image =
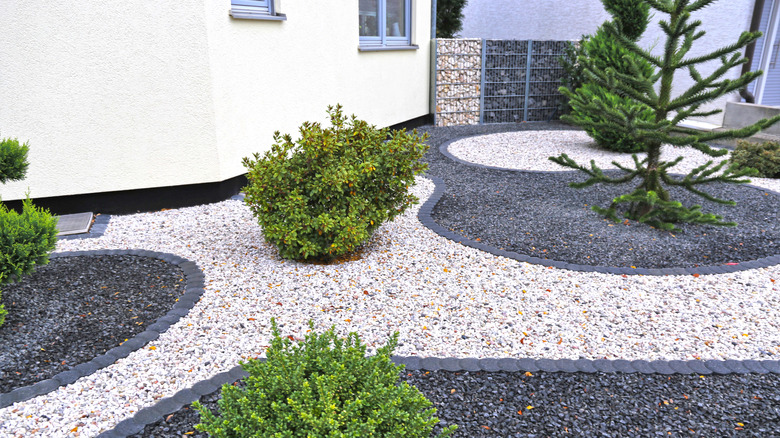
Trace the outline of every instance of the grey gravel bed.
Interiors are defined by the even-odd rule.
[[[671,190],[672,197],[686,205],[701,204],[704,211],[722,215],[725,219],[739,223],[735,228],[685,224],[680,224],[680,232],[666,232],[632,221],[615,224],[591,211],[591,205],[608,206],[614,197],[632,191],[633,184],[593,186],[585,189],[572,189],[567,183],[586,180],[583,173],[570,171],[554,172],[529,172],[497,169],[457,162],[438,151],[440,146],[453,137],[453,131],[460,135],[485,132],[485,126],[480,129],[459,129],[433,136],[429,142],[432,146],[425,157],[430,167],[426,174],[442,178],[446,185],[446,192],[434,209],[432,217],[440,225],[460,235],[501,249],[539,258],[592,266],[652,268],[689,268],[744,262],[780,254],[780,196],[770,191],[731,184],[712,184],[705,190],[718,197],[737,201],[737,206],[727,206],[711,202],[678,188]],[[516,125],[520,129],[568,129],[564,124]],[[495,130],[507,129],[502,125]]]
[[[178,266],[153,258],[124,255],[53,257],[49,264],[41,267],[20,282],[4,286],[1,297],[8,312],[5,324],[0,327],[0,394],[45,380],[90,360],[142,332],[173,307],[177,299],[184,293],[183,272]]]
[[[457,437],[613,436],[650,436],[670,434],[674,436],[780,436],[780,374],[725,376],[578,373],[464,372],[409,370],[401,373],[401,379],[416,387],[434,404],[441,427],[451,424],[458,424]],[[134,437],[177,437],[187,436],[204,438],[209,435],[193,429],[201,417],[190,405],[148,426]],[[216,414],[220,394],[216,391],[200,398],[202,404]]]

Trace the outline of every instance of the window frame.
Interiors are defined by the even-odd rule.
[[[359,49],[368,51],[377,50],[392,50],[415,49],[419,47],[412,44],[412,0],[404,0],[404,32],[405,36],[391,36],[387,35],[387,26],[386,22],[387,12],[387,0],[377,0],[377,18],[378,36],[359,36]]]
[[[286,20],[286,15],[282,14],[275,14],[275,0],[231,0],[231,4],[230,15],[235,19],[248,19],[261,20],[282,21]]]

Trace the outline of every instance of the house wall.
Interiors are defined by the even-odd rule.
[[[545,1],[523,0],[470,0],[464,10],[463,29],[458,37],[466,38],[558,40],[578,40],[584,34],[593,34],[600,25],[610,17],[600,0],[555,0]],[[748,31],[755,0],[720,0],[695,13],[692,18],[704,22],[701,28],[708,33],[695,43],[689,55],[696,56],[735,42],[743,31]],[[659,19],[668,19],[666,15],[650,10],[656,14],[640,42],[641,47],[652,48],[655,54],[661,54],[665,37],[658,24]],[[681,73],[674,78],[674,93],[679,93],[692,85],[692,81],[687,74]],[[702,107],[702,110],[724,108],[727,101],[739,101],[737,92]],[[721,125],[723,114],[695,119]],[[719,66],[719,62],[700,68],[702,74]],[[727,76],[732,79],[739,76],[740,68],[734,68]]]
[[[358,52],[358,0],[331,2],[285,0],[280,6],[288,21],[234,20],[228,15],[230,0],[188,0],[169,3],[140,0],[81,2],[78,9],[61,2],[33,9],[23,0],[0,1],[0,100],[0,136],[11,136],[30,143],[30,167],[26,179],[0,187],[3,200],[21,199],[27,190],[35,198],[224,181],[245,172],[240,158],[269,149],[276,129],[297,136],[297,128],[304,120],[325,121],[327,104],[343,103],[346,111],[379,126],[387,126],[428,114],[430,77],[430,0],[413,0],[413,41],[421,46],[418,51]]]
[[[0,4],[0,121],[0,136],[17,138],[30,143],[29,166],[26,180],[0,186],[3,200],[20,199],[28,189],[33,198],[215,180],[220,176],[214,158],[216,151],[215,122],[204,9],[197,1],[157,2],[142,0],[83,2],[76,9],[71,2],[47,3],[46,7],[33,7],[25,0],[3,0]]]
[[[207,2],[208,36],[214,87],[214,102],[220,157],[220,172],[225,178],[244,173],[241,158],[270,147],[275,129],[297,137],[300,124],[306,120],[327,122],[327,105],[343,104],[346,115],[353,114],[377,126],[388,126],[429,114],[431,1],[413,0],[413,41],[420,49],[408,51],[358,52],[358,0],[340,0],[336,2],[313,2],[309,0],[283,0],[278,11],[287,15],[287,22],[273,22],[229,19],[224,1]]]

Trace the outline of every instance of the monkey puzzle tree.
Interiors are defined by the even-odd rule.
[[[672,231],[678,222],[733,226],[734,222],[723,221],[721,216],[702,212],[699,205],[687,207],[671,199],[666,187],[681,187],[708,200],[721,204],[734,205],[733,201],[721,199],[703,191],[702,185],[714,182],[747,183],[743,177],[756,174],[751,169],[738,170],[736,165],[726,166],[729,161],[725,160],[714,166],[712,159],[681,178],[672,177],[667,171],[682,161],[683,157],[668,161],[661,161],[661,148],[664,143],[678,147],[692,147],[712,157],[724,156],[729,151],[712,149],[706,142],[724,139],[748,137],[780,120],[780,116],[762,120],[752,125],[740,129],[704,133],[676,126],[681,121],[689,117],[714,115],[723,110],[700,110],[702,105],[744,86],[760,75],[760,71],[747,73],[734,80],[722,78],[729,70],[748,61],[740,50],[761,36],[761,32],[743,32],[736,42],[701,56],[687,56],[694,42],[704,35],[700,21],[690,21],[691,14],[715,2],[715,0],[643,0],[653,9],[668,16],[668,20],[661,20],[659,25],[667,37],[661,56],[656,56],[641,48],[614,23],[606,22],[604,27],[622,47],[654,66],[649,75],[628,57],[630,73],[619,72],[613,68],[601,69],[591,60],[584,59],[585,73],[592,81],[650,107],[654,112],[654,121],[642,120],[639,107],[613,107],[601,99],[575,102],[581,108],[601,113],[605,123],[626,132],[643,145],[648,156],[641,160],[634,154],[634,169],[612,162],[625,174],[618,177],[607,176],[592,160],[589,167],[579,165],[565,154],[549,159],[561,165],[582,171],[590,177],[585,182],[569,184],[575,188],[584,188],[598,183],[623,184],[638,178],[640,182],[633,192],[616,197],[608,208],[594,206],[592,210],[618,222],[617,208],[626,205],[625,217]],[[676,73],[686,73],[694,80],[693,86],[676,96],[672,96],[672,83]],[[696,66],[719,59],[720,65],[710,73],[701,74]],[[570,121],[586,129],[600,128],[592,121],[567,117]]]

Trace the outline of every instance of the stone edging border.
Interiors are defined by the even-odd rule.
[[[50,258],[82,256],[117,255],[129,255],[153,258],[159,259],[177,266],[183,270],[185,277],[185,288],[184,293],[167,313],[158,319],[143,332],[87,362],[78,365],[69,370],[60,373],[50,378],[28,386],[17,388],[9,392],[0,394],[0,409],[7,407],[17,402],[25,401],[51,392],[76,381],[114,363],[119,359],[127,357],[132,352],[141,348],[149,342],[156,339],[172,325],[176,323],[194,307],[204,292],[205,286],[205,276],[196,263],[186,259],[172,254],[135,249],[136,250],[108,250],[65,252],[51,254]]]
[[[780,254],[746,262],[741,262],[735,265],[720,265],[702,266],[694,268],[646,268],[614,267],[585,265],[541,258],[499,249],[489,245],[469,239],[444,228],[433,220],[432,213],[435,206],[445,193],[446,185],[442,179],[434,176],[425,175],[435,183],[434,194],[420,207],[418,218],[424,225],[439,235],[455,242],[495,255],[533,264],[582,272],[594,272],[611,274],[636,275],[688,275],[697,274],[702,275],[730,273],[752,269],[764,268],[780,264]],[[511,171],[521,173],[561,173],[554,172],[503,168],[468,162],[452,155],[448,150],[450,144],[469,137],[460,137],[446,142],[439,146],[439,151],[448,158],[456,162],[470,166],[494,170]],[[774,194],[780,198],[780,193],[764,188],[746,184],[745,186]],[[561,172],[578,172],[574,170]]]
[[[780,361],[759,360],[694,360],[684,361],[680,360],[664,361],[627,360],[585,359],[574,360],[570,359],[539,359],[487,358],[483,359],[469,358],[406,357],[392,356],[393,363],[405,365],[408,370],[491,372],[558,372],[613,373],[672,374],[724,375],[728,374],[771,373],[780,374]],[[240,366],[236,366],[228,371],[217,374],[210,378],[197,383],[190,388],[181,390],[174,395],[163,399],[154,405],[140,410],[134,416],[120,422],[112,429],[99,434],[97,438],[122,438],[142,432],[145,426],[155,422],[210,393],[216,391],[224,384],[234,382],[249,375]]]
[[[95,215],[92,225],[87,233],[63,236],[59,236],[57,240],[78,240],[92,238],[98,238],[103,236],[107,229],[111,216],[104,214]]]

